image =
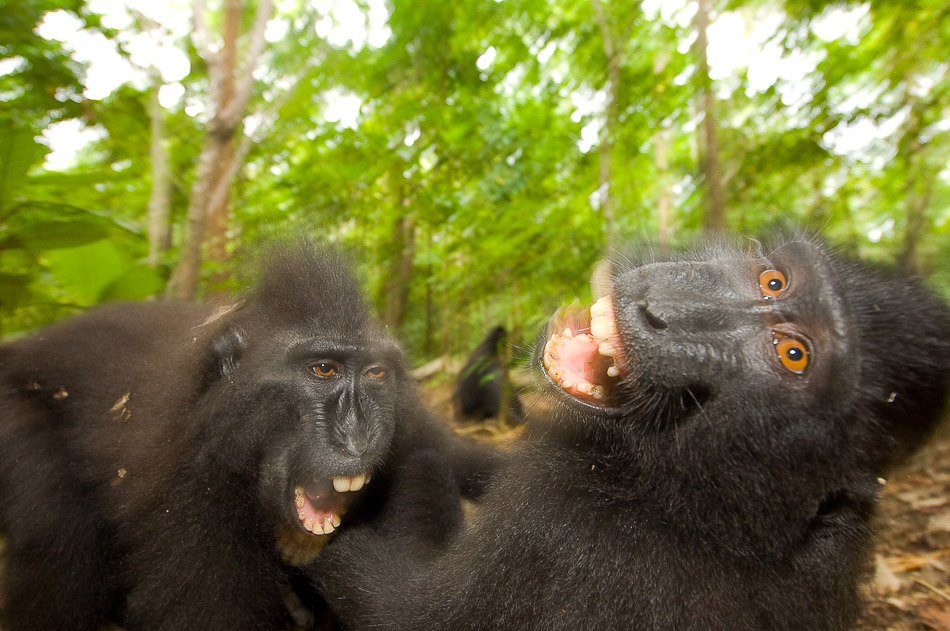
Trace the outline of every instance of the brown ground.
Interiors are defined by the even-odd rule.
[[[861,622],[856,628],[862,631],[950,631],[950,427],[946,427],[928,446],[903,468],[890,477],[885,487],[881,510],[877,521],[878,535],[876,550],[877,575],[868,587],[869,602]]]

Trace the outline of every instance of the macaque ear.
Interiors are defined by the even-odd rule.
[[[220,376],[230,378],[236,369],[247,343],[246,333],[239,327],[234,325],[229,325],[212,343],[211,348],[216,368]]]

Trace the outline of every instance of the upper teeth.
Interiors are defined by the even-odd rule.
[[[566,328],[560,333],[553,333],[545,345],[543,355],[543,363],[552,380],[566,390],[573,389],[579,393],[601,400],[606,398],[608,392],[604,386],[591,383],[584,378],[584,370],[566,369],[559,365],[562,346],[596,345],[599,354],[615,359],[619,349],[613,344],[617,337],[617,330],[613,315],[613,309],[610,297],[605,296],[595,302],[590,308],[590,326],[589,333],[575,333],[570,327]],[[607,377],[618,377],[620,372],[616,365],[611,364],[607,369]]]
[[[371,474],[367,473],[349,477],[343,476],[338,476],[333,478],[333,483],[334,489],[338,492],[358,491],[367,483],[371,480]]]
[[[611,356],[615,356],[617,351],[611,341],[617,334],[616,326],[613,316],[612,304],[609,296],[604,296],[592,305],[590,309],[591,319],[590,332],[592,336],[599,344],[599,351],[602,355]]]
[[[591,317],[594,317],[609,314],[612,310],[612,304],[609,296],[604,296],[597,300],[590,308]]]

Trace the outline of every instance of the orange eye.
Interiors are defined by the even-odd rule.
[[[776,298],[787,286],[786,276],[782,272],[773,269],[769,269],[762,272],[759,277],[759,286],[765,299],[769,299]]]
[[[788,337],[775,337],[773,342],[780,361],[783,366],[790,371],[797,374],[803,373],[808,364],[808,352],[804,343],[794,338]]]
[[[367,370],[365,374],[370,377],[375,379],[379,379],[385,377],[387,373],[386,369],[380,366],[373,366]]]
[[[336,366],[330,362],[320,362],[311,366],[311,370],[318,376],[325,377],[333,376],[337,371]]]

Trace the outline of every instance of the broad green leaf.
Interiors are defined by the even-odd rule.
[[[83,304],[90,304],[96,302],[107,286],[114,282],[123,272],[124,266],[122,257],[111,242],[103,239],[77,247],[56,249],[47,252],[43,258],[48,268],[66,289],[78,297]]]
[[[11,308],[23,302],[29,295],[29,286],[32,278],[27,274],[23,274],[0,272],[0,307],[7,309]]]
[[[21,248],[34,252],[41,252],[64,248],[72,248],[102,240],[108,236],[108,224],[104,221],[95,219],[83,220],[78,219],[66,221],[44,221],[22,224],[5,236],[0,245],[4,248]]]
[[[157,294],[163,290],[165,283],[165,279],[156,269],[137,265],[127,269],[103,288],[98,297],[99,302],[118,300],[140,300]]]
[[[23,128],[12,127],[5,129],[0,128],[0,209],[9,205],[18,191],[23,187],[30,167],[37,163],[44,156],[44,148],[35,141],[31,133]]]

